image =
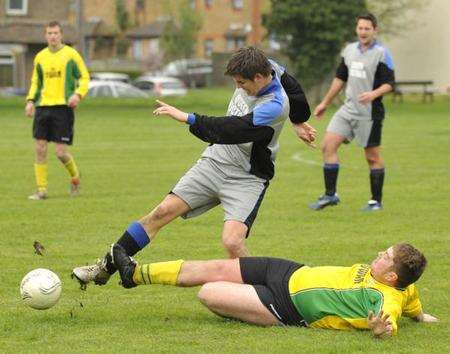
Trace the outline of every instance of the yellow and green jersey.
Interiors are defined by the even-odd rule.
[[[332,266],[318,267],[310,267],[304,266],[293,273],[289,281],[289,290],[294,306],[311,328],[326,328],[346,330],[354,328],[367,329],[367,317],[370,310],[377,315],[381,310],[390,315],[393,327],[393,334],[397,333],[397,322],[402,314],[409,317],[415,317],[423,310],[414,283],[404,289],[395,288],[376,281],[370,274],[370,266],[365,264],[356,264],[350,267],[336,267]]]
[[[33,100],[36,106],[46,106],[63,105],[67,104],[69,97],[75,93],[83,97],[88,91],[89,74],[81,57],[76,50],[64,44],[62,48],[55,52],[50,51],[48,47],[40,51],[35,58],[31,86],[26,100]]]

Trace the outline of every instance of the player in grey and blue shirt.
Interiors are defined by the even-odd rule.
[[[189,114],[159,101],[160,107],[153,112],[157,115],[168,115],[180,122],[188,123],[190,133],[209,144],[198,161],[178,182],[160,204],[147,215],[129,226],[117,243],[124,248],[127,255],[132,256],[148,245],[163,227],[179,216],[186,217],[196,216],[220,204],[224,211],[224,224],[222,234],[222,242],[230,258],[235,258],[249,255],[245,242],[269,184],[274,175],[274,164],[278,148],[278,139],[284,124],[289,117],[298,136],[308,144],[314,143],[316,131],[306,123],[310,115],[310,109],[300,84],[280,66],[267,58],[263,52],[256,48],[250,47],[241,49],[232,56],[227,66],[226,74],[232,77],[237,87],[230,102],[225,116],[215,117],[193,113]],[[109,253],[97,265],[77,267],[73,271],[73,276],[77,278],[83,286],[92,281],[98,284],[105,284],[116,269]]]
[[[340,200],[336,193],[336,185],[339,168],[338,149],[342,143],[346,143],[355,138],[364,149],[370,172],[370,181],[372,196],[364,210],[369,211],[381,210],[382,206],[382,191],[385,172],[384,163],[380,155],[381,133],[385,111],[382,102],[382,96],[393,89],[394,81],[394,69],[392,59],[387,49],[378,43],[375,38],[377,33],[377,20],[371,13],[357,18],[356,32],[359,40],[346,46],[342,53],[342,60],[337,70],[335,78],[326,96],[316,108],[314,114],[317,118],[321,117],[330,103],[346,84],[345,97],[345,102],[335,114],[329,124],[322,145],[324,164],[325,193],[314,203],[309,206],[314,210],[320,210],[328,206],[338,204]]]

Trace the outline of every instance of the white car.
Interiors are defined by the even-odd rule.
[[[149,98],[149,95],[145,92],[129,84],[117,81],[111,81],[93,80],[89,82],[88,97],[104,97],[127,98]]]
[[[176,78],[161,76],[156,76],[144,75],[137,78],[134,82],[134,86],[152,95],[161,96],[182,96],[186,95],[187,91],[186,87],[182,81]]]
[[[130,78],[128,74],[109,72],[94,72],[90,74],[91,80],[112,81],[120,81],[126,83],[130,83]]]

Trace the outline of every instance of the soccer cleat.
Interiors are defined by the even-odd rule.
[[[120,275],[121,281],[121,285],[125,288],[132,288],[138,285],[133,281],[133,277],[134,271],[137,265],[133,258],[128,255],[123,247],[116,243],[111,245],[111,251],[112,259],[113,263],[118,270]]]
[[[78,196],[80,192],[80,184],[81,182],[79,177],[73,177],[75,178],[71,178],[70,187],[70,195],[73,197]]]
[[[362,211],[366,211],[369,212],[374,211],[378,211],[382,209],[383,208],[381,202],[379,202],[375,200],[369,200],[367,206],[362,209]]]
[[[320,210],[328,206],[330,206],[337,205],[340,201],[339,197],[335,194],[331,196],[325,194],[321,196],[320,196],[316,202],[312,204],[309,205],[309,208],[313,210]]]
[[[28,197],[29,200],[44,200],[48,198],[47,193],[43,191],[37,191],[37,192],[33,194]]]
[[[107,271],[106,266],[106,258],[96,260],[96,264],[92,265],[77,267],[73,269],[71,276],[72,278],[76,278],[80,284],[80,289],[85,290],[87,286],[90,282],[94,282],[97,285],[105,285],[108,281],[111,276]]]

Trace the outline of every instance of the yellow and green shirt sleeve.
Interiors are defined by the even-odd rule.
[[[70,97],[74,94],[79,94],[82,98],[88,92],[89,74],[85,65],[81,57],[75,49],[66,45],[56,52],[52,52],[47,48],[38,53],[35,58],[30,90],[28,94],[27,99],[35,102],[36,106],[44,106],[65,105]]]

